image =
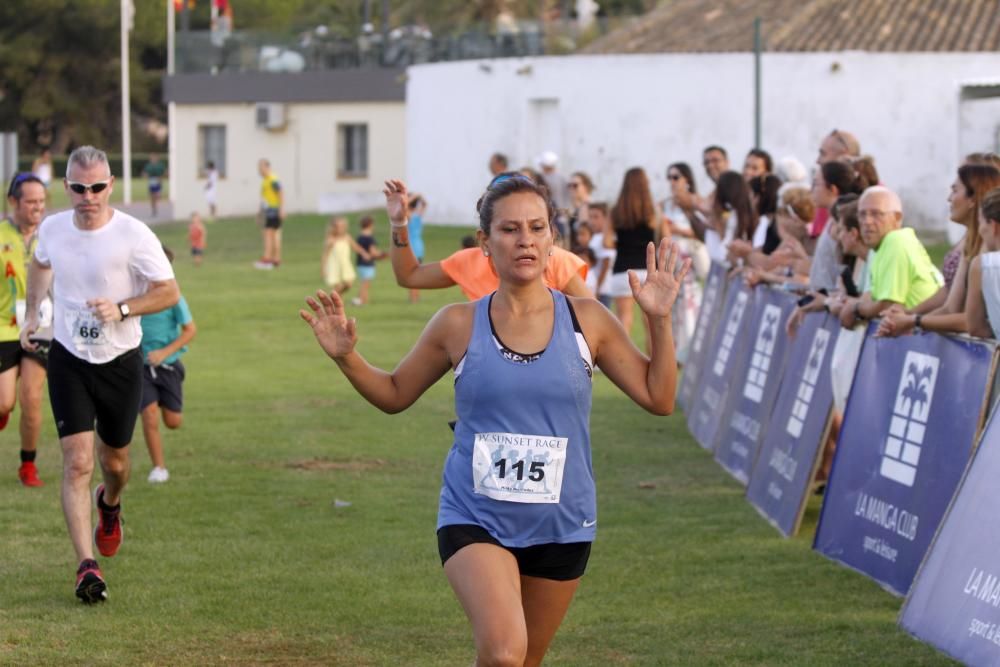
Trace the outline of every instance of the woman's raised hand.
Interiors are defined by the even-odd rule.
[[[691,258],[683,259],[678,270],[677,263],[679,251],[677,244],[662,239],[658,248],[651,242],[647,245],[647,273],[645,282],[641,283],[636,273],[630,270],[628,277],[633,296],[645,314],[652,317],[665,317],[670,315],[681,285],[691,266]]]
[[[408,192],[404,182],[397,179],[391,179],[384,182],[384,186],[383,193],[386,198],[386,208],[391,224],[398,226],[405,224],[407,220],[408,210]]]
[[[357,340],[355,319],[346,317],[343,300],[334,290],[328,294],[319,289],[316,294],[316,298],[307,297],[306,302],[312,312],[302,309],[300,313],[301,318],[311,326],[318,342],[324,351],[333,359],[345,357],[353,351]]]

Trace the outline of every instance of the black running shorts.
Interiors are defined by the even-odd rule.
[[[92,364],[75,356],[57,341],[53,341],[48,362],[48,385],[51,406],[60,438],[78,433],[95,430],[102,441],[110,447],[121,448],[130,444],[138,415],[142,388],[142,356],[139,348],[133,349],[106,363]]]
[[[549,543],[527,547],[505,547],[484,529],[477,525],[445,525],[437,531],[439,552],[443,564],[463,547],[477,543],[486,543],[495,545],[507,550],[515,557],[521,575],[561,581],[569,581],[579,578],[584,574],[591,551],[592,542],[562,543]]]
[[[282,224],[279,209],[275,208],[267,208],[264,210],[265,228],[270,229],[280,229]]]
[[[182,384],[185,377],[185,368],[179,360],[168,365],[164,364],[156,367],[148,365],[143,366],[142,400],[140,406],[143,410],[151,404],[156,403],[162,408],[181,414],[183,407],[183,397]]]
[[[23,350],[18,339],[14,341],[6,341],[0,342],[0,373],[19,365]]]

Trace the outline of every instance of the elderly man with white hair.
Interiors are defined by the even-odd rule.
[[[903,215],[901,202],[897,194],[883,186],[873,186],[864,191],[859,201],[858,216],[862,240],[872,251],[869,256],[870,268],[870,287],[858,299],[847,299],[840,312],[842,326],[851,327],[859,320],[877,317],[882,311],[894,304],[900,304],[907,308],[912,308],[934,294],[943,284],[943,278],[930,259],[925,249],[912,228],[902,228]]]

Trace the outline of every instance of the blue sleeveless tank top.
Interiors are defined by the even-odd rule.
[[[445,460],[437,526],[478,524],[506,547],[524,547],[547,543],[590,542],[596,533],[596,493],[591,461],[589,430],[592,386],[580,356],[565,295],[551,291],[555,313],[552,337],[541,356],[529,365],[505,359],[494,342],[489,319],[489,295],[477,301],[472,332],[461,374],[455,384],[456,422],[454,443]]]

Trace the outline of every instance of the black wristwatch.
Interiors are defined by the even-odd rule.
[[[916,314],[914,320],[914,333],[922,333],[922,314]]]
[[[862,320],[866,319],[862,315],[859,308],[860,304],[859,302],[855,302],[853,309],[853,313],[856,320]]]
[[[128,304],[124,302],[117,303],[117,306],[122,320],[126,319],[131,313],[130,308]]]

